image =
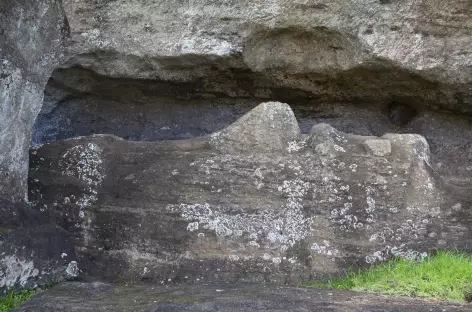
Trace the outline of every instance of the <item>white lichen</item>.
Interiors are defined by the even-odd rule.
[[[196,231],[199,229],[199,222],[192,222],[187,225],[187,230],[191,232]]]
[[[4,256],[0,261],[0,288],[10,289],[17,285],[24,287],[28,281],[30,279],[38,276],[39,272],[34,266],[34,262],[25,260],[19,258],[14,255],[10,255],[8,256]]]
[[[425,252],[421,252],[410,249],[405,250],[405,244],[401,244],[400,246],[387,246],[382,250],[377,251],[370,255],[366,256],[365,261],[370,264],[378,262],[384,262],[394,257],[401,258],[410,261],[422,262],[429,255]]]
[[[286,199],[285,206],[277,210],[263,210],[256,213],[242,213],[232,214],[228,208],[217,206],[214,207],[207,203],[201,204],[190,204],[168,205],[167,209],[173,212],[180,212],[183,219],[189,221],[187,228],[190,231],[201,229],[214,232],[217,236],[226,237],[240,238],[247,241],[248,246],[255,248],[278,248],[280,252],[286,251],[289,247],[293,247],[296,243],[308,236],[311,232],[312,219],[304,216],[302,203],[303,197],[307,192],[310,187],[310,183],[305,182],[300,179],[284,181],[278,189]]]
[[[335,144],[334,146],[334,150],[336,151],[345,153],[347,151],[342,147],[340,146]]]
[[[71,261],[68,265],[65,272],[68,278],[74,278],[78,276],[80,271],[78,265],[76,261]]]
[[[98,199],[98,190],[105,178],[103,163],[101,155],[102,150],[96,143],[89,143],[85,144],[77,145],[67,150],[62,157],[60,165],[63,170],[63,174],[69,176],[79,179],[85,189],[78,198],[74,202],[75,196],[64,197],[64,204],[74,203],[79,207],[78,218],[85,218],[86,208],[95,203]],[[89,232],[90,222],[85,221],[81,224],[84,229],[84,240],[88,239],[87,233]]]
[[[301,140],[299,141],[290,141],[288,144],[287,150],[289,153],[296,152],[297,152],[303,149],[306,145],[306,141],[305,140]]]
[[[336,257],[340,255],[339,250],[338,250],[334,248],[330,248],[330,243],[326,240],[319,244],[317,243],[313,243],[310,248],[311,251],[317,254],[324,255],[330,257]]]

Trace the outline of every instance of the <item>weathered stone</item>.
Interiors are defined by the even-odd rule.
[[[308,137],[306,141],[308,145],[320,154],[324,156],[330,156],[334,157],[335,153],[341,151],[346,151],[340,146],[344,143],[347,143],[346,136],[342,133],[331,126],[327,124],[321,123],[313,126]]]
[[[392,152],[384,156],[373,155],[365,149],[365,142],[373,138],[345,134],[325,125],[316,125],[310,134],[288,142],[285,149],[257,150],[253,141],[233,141],[237,149],[230,148],[222,152],[211,144],[211,137],[180,141],[150,142],[132,142],[109,136],[95,136],[55,142],[32,150],[30,177],[30,198],[70,233],[78,252],[80,267],[93,276],[114,280],[151,280],[163,283],[183,281],[247,281],[292,282],[339,273],[352,265],[361,266],[385,260],[394,255],[420,260],[433,248],[448,246],[467,249],[471,238],[468,229],[470,200],[455,197],[442,190],[425,166],[429,159],[429,148],[425,139],[417,135],[388,134],[377,140],[389,140]],[[242,134],[247,133],[244,121],[244,116],[237,124]],[[258,127],[270,129],[271,119],[265,119]],[[330,153],[321,153],[317,147],[324,144]],[[259,112],[260,106],[248,115]]]
[[[98,282],[86,283],[69,282],[55,287],[37,296],[13,312],[93,312],[98,311],[109,312],[144,311],[167,312],[211,312],[215,311],[236,312],[256,311],[263,312],[278,312],[283,311],[304,312],[308,311],[357,312],[367,312],[371,311],[382,312],[443,312],[470,311],[470,306],[464,304],[452,303],[429,302],[411,298],[393,297],[344,291],[310,289],[299,287],[295,288],[291,287],[264,286],[251,284],[234,284],[161,286],[133,285],[115,286]]]
[[[58,282],[77,277],[79,272],[70,271],[71,267],[76,266],[76,257],[74,249],[70,243],[67,232],[50,222],[44,214],[34,210],[25,204],[13,203],[7,200],[0,199],[0,295],[4,295],[12,289],[18,290],[26,288],[30,289],[43,286],[49,286]]]
[[[66,29],[65,20],[60,1],[56,0],[19,0],[17,1],[0,1],[0,8],[0,142],[0,194],[15,201],[26,198],[27,188],[28,156],[31,130],[35,119],[41,108],[44,88],[51,73],[59,64]]]
[[[60,1],[52,0],[0,1],[0,296],[13,289],[32,288],[49,285],[78,275],[70,268],[76,265],[74,249],[68,240],[68,233],[48,220],[43,213],[33,210],[26,204],[21,202],[27,199],[28,152],[30,145],[30,136],[33,124],[42,104],[44,88],[51,73],[61,61],[65,36],[67,35],[67,23]]]
[[[71,27],[72,39],[68,49],[69,59],[66,66],[81,66],[107,76],[195,83],[197,90],[241,97],[255,96],[271,100],[286,93],[286,99],[300,95],[306,98],[315,98],[320,102],[369,102],[387,106],[395,102],[414,109],[423,106],[472,113],[472,78],[471,61],[472,31],[470,3],[465,0],[450,2],[433,0],[421,1],[343,1],[321,0],[314,3],[303,0],[289,1],[285,0],[217,1],[202,0],[187,2],[157,0],[134,3],[124,0],[107,0],[96,2],[84,0],[65,0],[64,4]]]
[[[183,139],[206,135],[220,131],[234,122],[260,103],[263,99],[252,97],[226,97],[222,94],[216,94],[191,91],[197,87],[192,83],[159,82],[154,80],[119,79],[97,75],[89,70],[70,68],[55,71],[46,89],[43,111],[38,118],[33,135],[35,144],[40,144],[56,140],[95,134],[114,134],[125,139],[149,141]],[[286,90],[270,96],[282,102],[285,95],[299,122],[302,133],[309,133],[314,124],[327,123],[339,131],[366,136],[381,136],[387,133],[416,133],[426,138],[431,148],[431,164],[435,170],[448,180],[464,185],[472,184],[472,150],[470,140],[472,136],[472,127],[467,116],[463,114],[448,114],[423,109],[418,111],[416,116],[405,124],[399,122],[407,120],[411,113],[400,104],[394,104],[389,111],[376,103],[370,106],[334,103],[320,104],[319,100],[306,98],[292,90]],[[392,121],[391,114],[395,115]]]
[[[235,152],[269,152],[282,151],[288,148],[289,143],[300,137],[300,129],[297,121],[291,108],[286,104],[278,102],[266,102],[258,106],[225,129],[212,135],[210,144],[220,151],[228,153]]]
[[[389,140],[387,140],[369,139],[371,140],[365,140],[364,145],[368,151],[370,151],[373,155],[378,156],[387,156],[391,154],[391,144]]]
[[[68,231],[89,274],[110,279],[138,279],[165,282],[205,280],[291,282],[337,273],[352,265],[362,265],[384,260],[393,255],[421,260],[431,248],[469,248],[470,198],[468,190],[444,179],[435,171],[448,166],[470,182],[471,175],[460,172],[470,167],[466,161],[455,167],[455,162],[468,158],[468,133],[463,157],[431,166],[428,142],[420,135],[386,135],[380,138],[354,136],[325,125],[315,126],[309,136],[302,136],[289,106],[279,103],[265,103],[212,137],[176,142],[149,143],[127,142],[114,137],[103,136],[58,142],[33,150],[30,196],[38,211],[11,204],[25,198],[28,146],[32,123],[39,110],[43,90],[51,71],[60,64],[63,40],[69,28],[58,0],[21,0],[0,2],[0,194],[8,199],[1,203],[0,291],[46,284],[78,275],[79,269],[65,232],[46,218],[50,216]],[[137,3],[121,0],[64,0],[73,27],[65,67],[79,66],[107,76],[133,79],[146,87],[136,92],[158,92],[155,81],[180,84],[182,98],[221,96],[252,99],[251,105],[262,99],[317,101],[313,104],[362,103],[387,109],[388,121],[404,130],[423,116],[422,107],[472,113],[471,29],[469,2],[407,1],[322,1],[314,5],[299,1],[270,1],[252,0],[247,3],[198,0],[190,3],[153,0]],[[68,91],[99,95],[112,92],[92,83],[80,82]],[[146,118],[138,118],[140,129],[135,131],[146,137],[145,131]],[[67,90],[70,81],[57,80]],[[138,102],[131,91],[125,98]],[[196,129],[199,135],[213,131]],[[121,101],[124,91],[114,98]]]

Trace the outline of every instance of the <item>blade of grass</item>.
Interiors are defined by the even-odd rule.
[[[10,311],[10,310],[20,306],[21,304],[30,299],[36,294],[39,292],[37,291],[24,291],[18,294],[15,294],[12,290],[8,295],[4,297],[0,297],[0,312],[6,312]]]
[[[472,300],[472,256],[455,252],[448,251],[446,252],[439,252],[434,256],[429,257],[419,263],[402,259],[396,259],[389,262],[374,266],[366,271],[358,272],[351,271],[342,278],[333,279],[327,282],[305,283],[306,286],[321,288],[348,289],[359,291],[375,292],[393,295],[403,295],[430,299],[456,301]]]

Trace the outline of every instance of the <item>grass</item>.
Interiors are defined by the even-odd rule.
[[[428,299],[447,301],[472,301],[472,257],[467,255],[454,252],[438,252],[436,255],[429,257],[418,263],[401,259],[395,259],[389,262],[375,266],[365,271],[353,272],[348,273],[345,277],[324,282],[314,282],[306,283],[304,286],[371,292],[393,295],[417,297]]]
[[[10,294],[4,297],[0,297],[0,312],[7,312],[14,308],[19,307],[21,304],[30,299],[36,294],[39,292],[37,291],[24,291],[18,294],[16,294],[12,291]]]

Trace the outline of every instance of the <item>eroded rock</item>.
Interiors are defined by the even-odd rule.
[[[68,33],[67,22],[60,1],[52,0],[0,1],[0,296],[11,290],[29,289],[52,284],[73,277],[66,273],[68,265],[76,260],[74,249],[68,240],[68,233],[50,221],[39,211],[32,210],[28,204],[23,203],[27,198],[28,154],[33,123],[41,108],[44,88],[51,73],[62,61],[64,40]]]
[[[34,145],[64,139],[95,134],[113,134],[125,139],[149,141],[183,139],[202,136],[221,131],[264,100],[254,97],[228,97],[223,94],[216,94],[205,92],[194,92],[198,83],[161,82],[153,80],[119,79],[96,75],[92,71],[76,68],[55,70],[46,90],[44,106],[33,131]],[[467,116],[463,114],[446,114],[425,109],[418,110],[415,116],[409,121],[411,110],[399,103],[393,104],[387,109],[378,103],[368,106],[334,102],[326,104],[301,92],[285,89],[270,96],[275,100],[289,103],[299,123],[302,133],[309,133],[314,124],[327,123],[339,131],[367,136],[381,136],[387,133],[416,133],[426,137],[431,148],[432,164],[435,170],[447,179],[463,185],[472,184],[472,152],[470,140],[472,136],[472,127]],[[284,101],[283,96],[291,99]]]
[[[32,127],[36,117],[41,108],[44,88],[51,73],[59,64],[66,32],[66,20],[59,0],[41,0],[37,1],[21,0],[19,1],[1,1],[0,6],[0,104],[0,194],[4,197],[17,201],[26,198],[27,188],[28,160],[28,152]]]
[[[75,252],[68,238],[68,234],[65,230],[50,222],[45,214],[33,209],[25,204],[16,204],[0,198],[0,295],[4,295],[11,290],[32,289],[38,287],[49,286],[55,283],[78,277],[78,271],[72,272],[67,268],[73,263],[77,264]]]
[[[467,248],[470,237],[467,227],[469,201],[462,199],[456,209],[451,208],[457,199],[444,192],[425,167],[429,157],[429,148],[425,139],[418,135],[389,134],[379,138],[348,135],[326,125],[316,125],[309,135],[291,136],[284,149],[266,149],[266,143],[257,136],[248,135],[255,119],[261,129],[271,129],[271,118],[253,119],[260,110],[284,108],[282,104],[262,104],[221,133],[243,134],[244,140],[226,141],[235,148],[217,149],[209,137],[180,141],[148,142],[134,142],[104,135],[79,138],[51,143],[32,150],[30,178],[30,198],[59,224],[68,230],[77,248],[81,266],[91,275],[112,280],[141,279],[161,282],[234,281],[294,282],[339,273],[352,265],[361,266],[386,260],[393,255],[419,260],[425,257],[431,249],[450,246]],[[390,153],[374,153],[366,148],[374,140],[389,141]],[[290,117],[283,129],[294,129]],[[277,135],[274,143],[282,144]]]
[[[368,151],[370,151],[373,155],[378,156],[387,156],[391,154],[391,144],[389,140],[387,140],[369,139],[371,140],[365,140],[364,145]]]
[[[470,3],[464,0],[455,2],[425,1],[344,1],[321,0],[314,4],[308,1],[263,0],[214,2],[210,1],[177,2],[173,1],[150,1],[131,4],[125,0],[92,2],[84,0],[65,0],[64,5],[70,22],[72,39],[68,47],[69,60],[66,65],[84,67],[106,76],[194,83],[197,90],[238,97],[252,96],[269,99],[286,94],[286,100],[301,95],[306,98],[315,98],[321,102],[367,102],[388,105],[393,101],[412,108],[426,106],[470,113],[472,109],[471,85],[472,81],[471,61],[472,31]]]
[[[288,104],[277,102],[267,102],[261,104],[255,108],[228,127],[223,130],[212,135],[210,143],[214,148],[226,153],[237,152],[259,152],[257,153],[282,151],[286,149],[290,142],[296,140],[300,135],[300,128],[292,110]]]

